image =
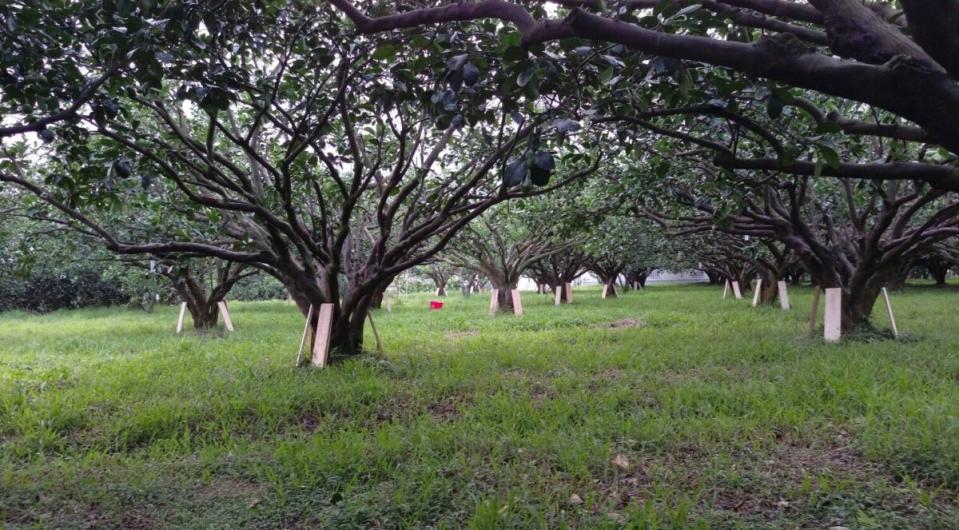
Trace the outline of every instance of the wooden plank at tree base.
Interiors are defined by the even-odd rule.
[[[727,299],[730,289],[730,284],[729,280],[726,280],[724,284],[724,288],[722,296],[723,300]]]
[[[814,332],[818,318],[818,309],[821,293],[821,288],[817,285],[814,290],[811,311],[808,323],[808,333],[811,337]]]
[[[883,286],[882,293],[886,307],[892,330],[893,334],[895,338],[899,338],[899,333],[898,329],[893,312],[887,288]]]
[[[739,283],[738,281],[733,281],[731,283],[735,299],[742,299],[742,295]]]
[[[752,303],[752,307],[757,307],[759,303],[761,294],[762,280],[757,280],[754,285],[754,293]]]
[[[312,344],[311,324],[314,308],[315,307],[311,304],[308,309],[308,313],[307,317],[296,359],[295,366],[298,367],[302,364],[302,355],[307,339],[308,335],[310,335],[310,341]]]
[[[826,288],[825,293],[824,337],[826,342],[838,342],[841,337],[842,290],[841,288]]]
[[[518,316],[523,316],[523,311],[522,302],[519,290],[514,288],[511,292],[511,296],[515,315]]]
[[[495,316],[498,309],[498,295],[499,291],[497,289],[493,289],[492,291],[490,304],[489,307],[489,312],[490,316]]]
[[[185,313],[187,308],[187,303],[183,301],[180,305],[179,317],[176,328],[176,335],[182,332],[185,317]]]
[[[573,302],[573,294],[572,287],[571,283],[565,283],[566,297],[566,299],[568,304],[572,304]]]
[[[233,324],[226,303],[223,301],[218,302],[218,306],[220,313],[223,318],[225,326],[228,331],[233,332],[234,330]]]
[[[780,301],[781,308],[784,310],[790,310],[791,308],[788,294],[787,285],[785,281],[778,281],[777,285],[778,293]]]
[[[315,334],[311,362],[314,367],[325,367],[328,361],[330,343],[332,326],[332,321],[334,304],[330,303],[324,303],[320,305]]]
[[[561,305],[562,291],[562,286],[558,285],[555,290],[555,305],[557,306]]]

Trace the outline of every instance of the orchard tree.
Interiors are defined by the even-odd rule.
[[[226,301],[227,296],[236,283],[259,272],[258,270],[245,264],[212,258],[182,259],[167,259],[151,265],[153,269],[169,280],[181,301],[185,304],[191,316],[194,328],[199,331],[209,330],[216,327],[219,316],[219,304]]]
[[[531,94],[503,99],[485,77],[501,67],[472,48],[467,35],[448,36],[431,41],[429,54],[367,39],[355,39],[325,5],[271,3],[254,5],[226,2],[183,42],[164,51],[143,75],[108,78],[97,93],[116,102],[116,113],[85,106],[72,125],[61,129],[54,141],[37,152],[53,160],[41,175],[23,175],[8,167],[0,171],[0,179],[30,191],[119,254],[211,256],[262,270],[282,281],[305,316],[310,305],[334,303],[331,345],[335,353],[347,355],[361,352],[364,322],[377,297],[396,275],[436,256],[462,228],[491,207],[511,199],[547,193],[594,171],[601,157],[586,144],[600,139],[571,119],[557,103]],[[152,234],[149,238],[111,229],[119,205],[146,215],[199,220],[219,228],[213,231]]]
[[[477,2],[432,2],[383,14],[367,12],[366,2],[356,5],[349,0],[330,0],[352,21],[360,33],[380,33],[407,30],[422,31],[429,26],[500,32],[503,44],[497,49],[514,57],[556,55],[558,49],[577,54],[579,46],[620,46],[647,63],[648,79],[664,72],[680,77],[688,96],[698,90],[723,97],[737,91],[746,78],[757,78],[887,111],[891,119],[879,122],[828,115],[819,108],[809,109],[840,132],[852,135],[877,132],[900,139],[928,142],[954,155],[959,154],[959,43],[954,30],[959,20],[959,0],[866,3],[859,0],[793,2],[781,0],[721,0],[707,3],[682,0],[625,0],[621,1],[563,0],[525,5],[504,0],[485,0]],[[946,189],[959,189],[959,170],[915,162],[896,176],[891,167],[881,170],[886,178],[913,179],[927,176]],[[839,166],[831,172],[845,176],[879,168],[868,165]],[[519,32],[515,40],[500,26],[482,24],[487,19],[499,20]],[[787,157],[770,160],[777,167],[795,166]],[[605,76],[605,85],[613,84],[614,74]],[[545,9],[549,3],[566,9]]]
[[[515,312],[510,291],[517,289],[519,281],[531,264],[564,251],[564,247],[554,244],[550,234],[521,216],[509,214],[506,207],[497,207],[462,231],[444,254],[446,261],[459,267],[473,271],[486,277],[498,293],[498,310],[502,312]]]
[[[585,246],[588,258],[586,267],[602,282],[607,297],[617,297],[616,284],[622,274],[629,270],[635,282],[641,276],[643,284],[648,273],[661,261],[660,253],[663,249],[663,241],[659,228],[647,220],[612,212],[593,227]],[[624,287],[632,280],[627,278]]]
[[[900,269],[914,257],[921,255],[938,242],[946,241],[959,235],[959,204],[949,198],[946,191],[932,189],[922,182],[894,181],[882,183],[813,180],[807,176],[792,179],[753,181],[742,187],[738,197],[721,197],[704,193],[699,186],[696,200],[678,199],[688,209],[686,214],[676,217],[678,228],[694,230],[708,227],[725,233],[777,241],[798,258],[817,284],[824,288],[843,288],[842,325],[848,331],[868,324],[873,307],[882,287],[891,285]],[[679,194],[687,197],[688,189]]]
[[[446,287],[455,274],[456,266],[438,260],[428,263],[425,267],[425,274],[433,281],[436,288],[435,295],[439,297],[447,296]]]

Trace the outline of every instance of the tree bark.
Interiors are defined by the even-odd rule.
[[[182,302],[185,302],[192,319],[194,330],[203,331],[215,328],[218,322],[218,302],[223,300],[213,295],[208,297],[201,286],[191,278],[174,281],[174,287]]]
[[[604,281],[604,285],[606,290],[606,298],[616,298],[618,297],[616,289],[616,282],[614,278],[613,280],[609,281]]]
[[[498,300],[498,312],[503,313],[515,313],[515,309],[513,303],[511,291],[516,288],[517,282],[510,282],[504,279],[494,278],[490,279],[494,289],[498,290],[497,302]]]

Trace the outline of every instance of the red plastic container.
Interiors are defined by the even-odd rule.
[[[430,310],[438,310],[442,309],[443,305],[443,301],[432,300],[429,302],[430,306]]]

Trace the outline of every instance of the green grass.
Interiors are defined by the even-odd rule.
[[[387,353],[342,363],[322,371],[292,368],[303,320],[291,305],[281,302],[231,304],[237,332],[226,337],[173,334],[177,308],[165,307],[152,314],[115,309],[62,312],[44,316],[0,314],[0,521],[9,527],[516,528],[697,528],[756,527],[959,528],[959,292],[917,286],[892,296],[904,341],[851,341],[832,346],[804,336],[811,291],[794,290],[792,312],[750,307],[748,301],[721,301],[721,287],[657,286],[604,302],[597,291],[578,291],[573,306],[553,307],[548,297],[527,293],[523,318],[486,316],[487,296],[449,296],[443,311],[427,312],[425,296],[408,297],[374,316]],[[881,328],[887,323],[880,303],[874,320]],[[636,326],[611,328],[608,323],[633,319]]]

